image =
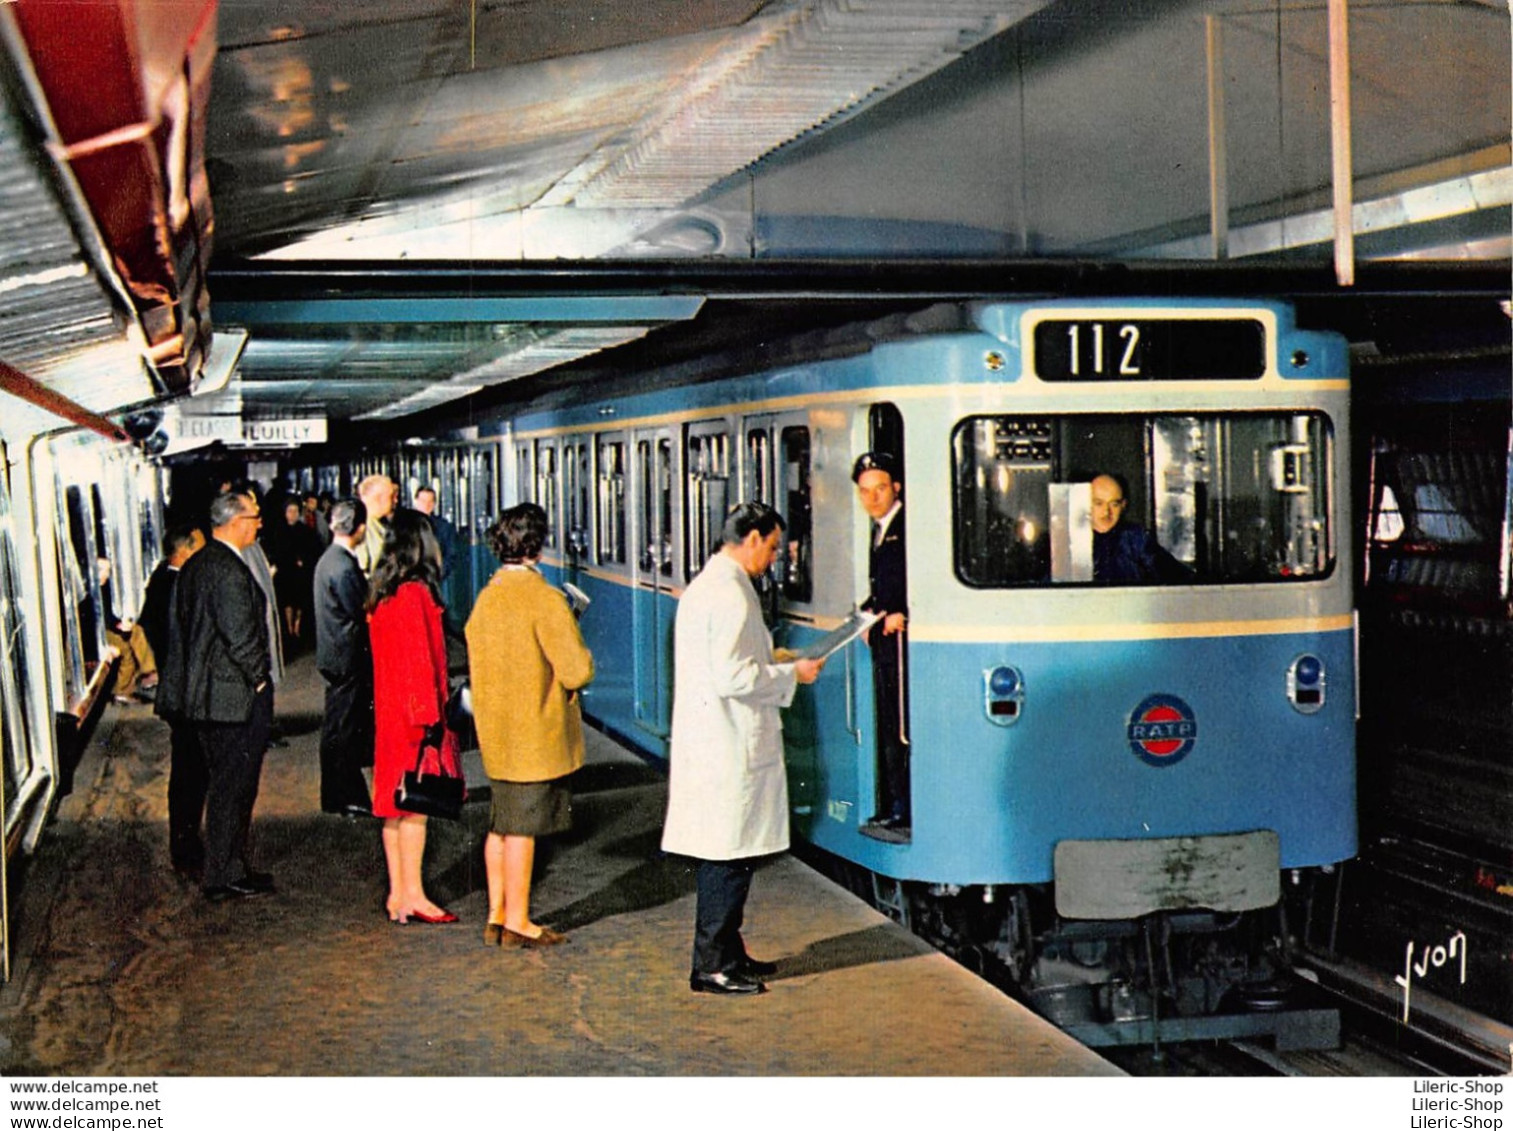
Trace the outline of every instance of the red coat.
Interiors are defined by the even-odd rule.
[[[368,617],[374,668],[375,733],[373,812],[375,816],[389,818],[407,815],[395,807],[394,794],[404,772],[415,768],[421,741],[427,728],[441,722],[448,689],[446,647],[442,624],[442,609],[424,583],[413,581],[403,583],[392,596],[382,601]],[[460,774],[456,736],[447,730],[442,747],[442,763],[449,773]]]

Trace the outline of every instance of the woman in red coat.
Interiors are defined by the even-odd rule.
[[[388,913],[393,922],[453,923],[457,917],[433,902],[422,888],[422,860],[426,836],[426,816],[397,808],[394,794],[405,772],[415,769],[422,741],[439,733],[442,770],[461,776],[456,739],[444,724],[444,706],[448,691],[447,660],[438,587],[442,559],[427,519],[416,511],[399,511],[392,517],[381,557],[374,570],[368,600],[370,635],[374,667],[375,737],[373,813],[384,820],[382,836],[389,876]]]

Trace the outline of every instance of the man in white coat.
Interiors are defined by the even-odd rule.
[[[698,859],[697,906],[690,987],[695,993],[756,994],[767,990],[760,977],[776,968],[748,956],[740,932],[754,867],[760,858],[784,851],[789,847],[788,803],[780,708],[791,703],[798,683],[813,683],[824,662],[806,659],[776,664],[752,578],[763,574],[775,559],[784,522],[777,512],[761,503],[744,503],[731,510],[722,529],[722,547],[687,588],[679,604],[675,627],[675,682],[670,755],[669,804],[662,842],[665,851]]]

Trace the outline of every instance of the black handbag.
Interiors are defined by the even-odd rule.
[[[439,726],[428,731],[419,746],[415,770],[406,771],[394,795],[395,806],[403,811],[452,820],[459,820],[466,795],[465,779],[461,776],[453,776],[442,771],[440,745]],[[424,772],[428,752],[433,754],[436,772]]]

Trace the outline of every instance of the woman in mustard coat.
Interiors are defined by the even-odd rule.
[[[546,535],[547,517],[538,505],[526,502],[504,512],[487,533],[491,547],[503,564],[479,596],[466,626],[473,716],[485,770],[492,783],[491,823],[484,849],[489,905],[484,944],[511,947],[539,947],[565,942],[565,936],[531,921],[529,904],[536,837],[568,830],[571,822],[571,795],[564,779],[584,763],[584,744],[577,692],[593,678],[593,662],[564,594],[545,581],[536,569]]]

